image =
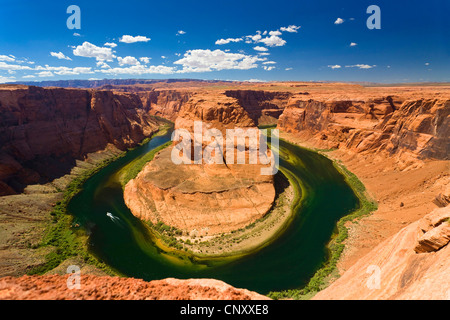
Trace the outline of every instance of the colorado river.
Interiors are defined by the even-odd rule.
[[[232,260],[198,260],[192,256],[181,259],[164,252],[154,244],[154,239],[145,224],[131,214],[130,210],[124,204],[122,188],[118,180],[118,173],[125,165],[170,140],[170,131],[166,135],[153,138],[150,142],[129,152],[122,158],[112,163],[87,180],[82,191],[69,203],[69,210],[77,222],[86,229],[89,235],[89,249],[99,258],[116,270],[128,276],[150,280],[162,279],[167,277],[184,278],[213,278],[222,280],[236,287],[250,289],[264,294],[273,291],[298,288],[306,284],[315,272],[328,258],[327,244],[330,240],[338,220],[359,207],[359,200],[345,180],[333,165],[332,161],[317,153],[280,140],[280,169],[290,180],[297,192],[301,191],[302,196],[293,205],[293,218],[286,230],[273,242],[254,253]]]

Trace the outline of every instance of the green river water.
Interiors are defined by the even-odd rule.
[[[78,223],[86,229],[89,236],[89,250],[114,269],[128,276],[150,280],[162,279],[167,277],[184,278],[213,278],[222,280],[236,287],[249,289],[265,294],[269,292],[303,287],[328,258],[327,244],[330,240],[336,227],[336,222],[359,207],[359,200],[342,175],[336,170],[331,160],[317,153],[280,140],[280,170],[290,181],[296,191],[303,195],[292,205],[293,217],[285,231],[269,244],[250,254],[237,258],[198,259],[194,256],[185,255],[180,257],[165,253],[154,244],[154,238],[145,224],[133,216],[124,203],[122,188],[118,180],[118,171],[132,161],[170,140],[171,131],[163,136],[155,137],[148,143],[128,152],[125,156],[112,163],[87,180],[81,192],[71,200],[68,209]]]

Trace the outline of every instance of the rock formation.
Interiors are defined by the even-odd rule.
[[[180,280],[171,278],[147,282],[139,279],[88,275],[82,275],[80,279],[80,289],[68,290],[67,285],[67,276],[53,275],[46,276],[25,276],[18,278],[8,277],[0,278],[0,300],[270,300],[266,296],[244,289],[237,289],[221,281],[213,279],[196,279]]]
[[[445,160],[450,159],[450,100],[438,100],[434,99],[402,101],[394,97],[389,96],[385,98],[366,101],[345,101],[323,102],[313,100],[301,102],[296,106],[286,108],[279,119],[278,125],[281,130],[307,135],[322,141],[322,146],[330,148],[341,148],[357,153],[385,151],[389,154],[397,154],[407,160],[417,158],[422,159],[429,158]]]
[[[147,164],[138,176],[127,184],[124,191],[125,202],[133,214],[140,218],[155,223],[162,222],[193,235],[212,235],[240,229],[263,217],[271,208],[275,197],[274,180],[272,175],[261,175],[262,164],[242,164],[226,163],[226,152],[223,152],[223,164],[174,164],[171,158],[173,148],[171,147],[157,154],[154,160]],[[175,128],[187,130],[194,134],[194,121],[203,121],[202,132],[208,128],[220,129],[225,139],[227,129],[253,127],[254,123],[242,106],[235,99],[219,94],[195,94],[187,103],[183,104],[175,121]],[[202,150],[208,144],[203,140]]]
[[[450,294],[450,247],[448,243],[450,239],[450,207],[437,209],[420,220],[404,228],[397,233],[380,244],[348,270],[337,280],[327,288],[316,295],[313,299],[407,299],[448,299]],[[375,278],[379,276],[379,281]]]
[[[0,195],[11,194],[21,190],[26,185],[48,181],[67,172],[74,164],[74,159],[81,159],[88,153],[104,149],[109,144],[113,144],[122,150],[135,145],[157,129],[157,122],[146,113],[138,96],[127,93],[115,93],[107,91],[52,88],[46,89],[35,87],[7,87],[0,87]]]

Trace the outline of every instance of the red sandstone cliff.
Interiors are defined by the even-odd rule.
[[[346,101],[324,102],[310,100],[301,102],[297,106],[286,108],[278,120],[278,127],[282,130],[312,137],[321,142],[321,146],[344,149],[357,153],[386,151],[390,154],[397,154],[405,159],[412,158],[431,158],[445,160],[450,158],[450,100],[425,99],[404,101],[389,97],[382,99],[363,101]]]
[[[85,90],[56,88],[20,87],[11,88],[6,86],[0,88],[0,195],[11,194],[29,184],[47,181],[70,169],[75,159],[79,159],[88,153],[103,149],[110,143],[121,149],[133,146],[157,129],[157,122],[146,113],[138,96],[127,93],[114,93],[110,91]]]

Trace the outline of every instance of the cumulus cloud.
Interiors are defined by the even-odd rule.
[[[52,77],[55,75],[52,72],[48,71],[43,71],[36,74],[40,77]]]
[[[182,30],[179,30],[176,35],[179,36],[177,35],[182,35],[186,34],[186,32]]]
[[[343,23],[345,21],[341,18],[337,18],[335,22],[333,23],[337,25],[338,25]]]
[[[344,67],[349,68],[353,68],[355,67],[361,69],[369,69],[377,66],[375,65],[360,64],[357,64],[353,65],[348,65]]]
[[[26,75],[21,78],[27,79],[31,78],[35,78],[37,76],[31,75]]]
[[[274,61],[267,61],[263,62],[263,64],[276,64],[276,62]]]
[[[263,68],[265,69],[263,70],[270,71],[274,69],[276,68],[273,66],[264,66]]]
[[[5,70],[9,71],[9,70],[13,71],[22,70],[32,70],[32,68],[28,66],[24,66],[15,64],[9,64],[2,61],[0,61],[0,70]]]
[[[96,58],[97,61],[112,61],[115,56],[111,48],[103,47],[99,47],[88,42],[84,42],[83,44],[78,46],[73,50],[73,54],[76,56],[95,58]]]
[[[245,70],[258,67],[257,66],[258,57],[237,53],[230,53],[218,49],[213,51],[209,50],[198,49],[196,50],[190,50],[186,52],[182,58],[174,62],[174,64],[178,64],[183,66],[183,68],[180,72],[204,72],[234,69]]]
[[[112,48],[118,47],[117,46],[117,44],[115,43],[110,42],[106,42],[104,45],[104,46],[108,46]]]
[[[220,39],[215,42],[216,45],[222,45],[227,44],[231,42],[239,42],[243,40],[242,38],[229,38],[225,39]]]
[[[120,67],[107,69],[97,70],[95,71],[107,74],[116,75],[128,74],[133,75],[156,74],[170,74],[175,73],[175,68],[160,65],[158,66],[151,66],[137,65],[121,68]]]
[[[269,33],[269,37],[266,37],[259,40],[258,42],[264,43],[266,45],[270,47],[280,46],[284,46],[286,43],[287,42],[280,37],[279,37],[281,34],[281,32],[277,30],[278,31],[270,31]]]
[[[127,57],[118,57],[118,62],[120,66],[127,65],[139,65],[140,63],[135,57],[129,56],[125,56]]]
[[[301,26],[290,25],[287,27],[282,27],[279,29],[283,32],[297,33],[299,31],[297,31],[300,27]]]
[[[128,43],[143,42],[147,42],[151,40],[151,39],[145,36],[139,36],[123,35],[120,39],[119,41],[121,42]]]
[[[356,46],[357,46],[357,43],[353,42],[351,42],[350,45],[351,47]]]
[[[291,67],[285,68],[286,71],[289,71],[294,69]]]
[[[73,36],[75,36],[79,37],[82,35],[80,34],[75,32],[74,34],[73,32]]]
[[[16,80],[14,77],[5,77],[0,75],[0,83],[12,82]]]
[[[96,63],[97,67],[104,68],[111,68],[106,62],[102,61],[99,61]]]
[[[254,35],[247,35],[246,37],[246,41],[244,42],[249,43],[257,43],[262,38],[261,33],[260,31],[256,31],[258,32]]]
[[[148,64],[149,63],[151,58],[149,57],[140,57],[139,60],[145,64]]]
[[[269,50],[265,47],[259,46],[257,46],[253,48],[254,50],[259,51],[267,51]]]
[[[61,52],[50,52],[50,55],[59,59],[72,60],[70,57],[66,56]]]
[[[92,68],[90,67],[77,67],[73,68],[62,66],[55,67],[53,66],[45,65],[44,67],[40,66],[36,66],[35,70],[42,70],[41,72],[37,73],[39,77],[42,77],[53,76],[53,73],[59,75],[74,75],[85,74],[89,74],[93,73]]]
[[[339,65],[328,65],[329,68],[334,69],[339,69],[342,67]]]
[[[15,61],[15,57],[11,55],[10,56],[4,55],[0,55],[0,61],[13,62]]]

